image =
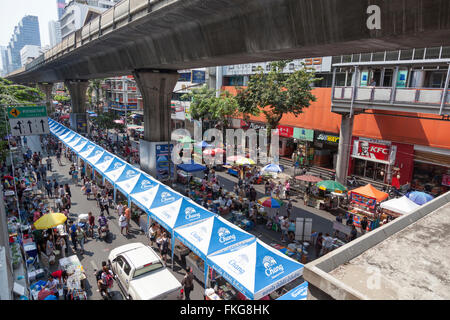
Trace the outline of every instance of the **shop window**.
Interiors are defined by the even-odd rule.
[[[385,87],[391,87],[392,85],[393,73],[393,69],[385,69],[383,85]]]

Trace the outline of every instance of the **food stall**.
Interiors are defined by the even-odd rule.
[[[218,275],[217,279],[212,279],[218,281],[220,277],[230,285],[236,291],[247,299],[254,300],[258,300],[264,298],[273,292],[298,278],[303,274],[303,265],[257,239],[235,248],[228,249],[220,253],[211,255],[207,257],[207,267],[214,270]],[[217,290],[215,293],[220,296],[221,291]],[[227,296],[222,296],[221,299],[227,299]]]
[[[377,189],[370,184],[367,184],[366,186],[354,189],[349,192],[349,202],[350,200],[349,210],[347,216],[352,213],[353,217],[353,223],[357,228],[361,227],[360,223],[364,216],[367,217],[368,221],[367,231],[372,230],[377,227],[380,220],[379,214],[376,211],[376,206],[382,201],[388,198],[388,194]]]
[[[65,258],[60,258],[59,261],[60,270],[66,271],[68,275],[67,284],[68,289],[72,294],[76,295],[75,299],[80,300],[87,300],[87,296],[85,291],[86,285],[85,286],[86,275],[83,267],[76,254]]]
[[[181,183],[186,184],[190,182],[190,177],[197,176],[197,178],[201,178],[196,175],[193,173],[203,172],[206,168],[205,166],[192,162],[190,163],[186,163],[178,164],[176,174],[177,172],[177,180]]]
[[[392,218],[396,218],[406,214],[408,214],[420,208],[420,205],[415,203],[407,197],[403,195],[403,197],[393,199],[386,201],[380,203],[380,207],[384,215],[388,215],[392,217]],[[381,219],[384,220],[383,214]]]

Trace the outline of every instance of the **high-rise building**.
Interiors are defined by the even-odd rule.
[[[4,76],[5,75],[9,72],[8,69],[8,52],[6,47],[4,46],[0,46],[0,76]]]
[[[42,52],[41,48],[39,46],[33,45],[25,45],[20,51],[21,61],[21,65],[24,66],[32,60],[38,57]]]
[[[50,46],[52,47],[56,45],[61,42],[62,38],[61,37],[61,30],[59,21],[55,21],[51,20],[48,24],[49,30]]]
[[[64,9],[65,11],[63,15],[60,19],[61,37],[63,39],[74,32],[82,27],[92,19],[101,14],[101,13],[114,6],[119,0],[72,0],[66,5]]]
[[[35,16],[28,15],[24,17],[14,29],[14,31],[7,48],[8,52],[8,65],[9,72],[13,71],[21,67],[21,61],[20,50],[26,45],[30,45],[41,46],[38,17]]]
[[[65,10],[66,2],[65,0],[56,0],[57,4],[58,20],[60,20],[64,14]]]

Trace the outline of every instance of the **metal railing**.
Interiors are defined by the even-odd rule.
[[[390,103],[393,93],[394,95],[393,103],[406,104],[435,105],[440,105],[445,93],[445,89],[419,88],[396,88],[395,90],[391,87],[357,87],[354,101],[359,102]],[[340,87],[336,86],[332,100],[337,101],[350,101],[353,93],[353,87]],[[449,90],[447,90],[447,96],[446,94],[445,104],[450,104],[450,95],[448,94]]]
[[[332,110],[345,109],[349,109],[351,114],[354,105],[360,105],[356,108],[382,109],[387,110],[386,108],[399,111],[430,113],[442,115],[450,113],[450,96],[448,87],[435,89],[433,88],[406,88],[378,87],[364,86],[366,87],[336,86],[332,92]]]
[[[145,12],[144,15],[150,13],[154,4],[165,1],[163,0],[123,0],[107,10],[87,24],[73,33],[66,37],[58,44],[25,66],[25,70],[20,70],[20,72],[28,71],[40,66],[76,49],[91,41],[103,36],[103,35],[112,31],[121,26],[133,21],[136,15],[138,19],[143,16],[141,13]]]

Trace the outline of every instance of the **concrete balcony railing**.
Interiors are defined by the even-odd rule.
[[[353,96],[353,111],[360,109],[371,109],[399,111],[418,113],[426,113],[442,115],[445,114],[450,114],[450,94],[443,89],[413,88],[398,88],[394,89],[391,87],[373,87],[369,86],[361,87],[356,87],[356,91],[354,95],[354,87],[341,87],[335,86],[332,98],[332,112],[350,112]]]

